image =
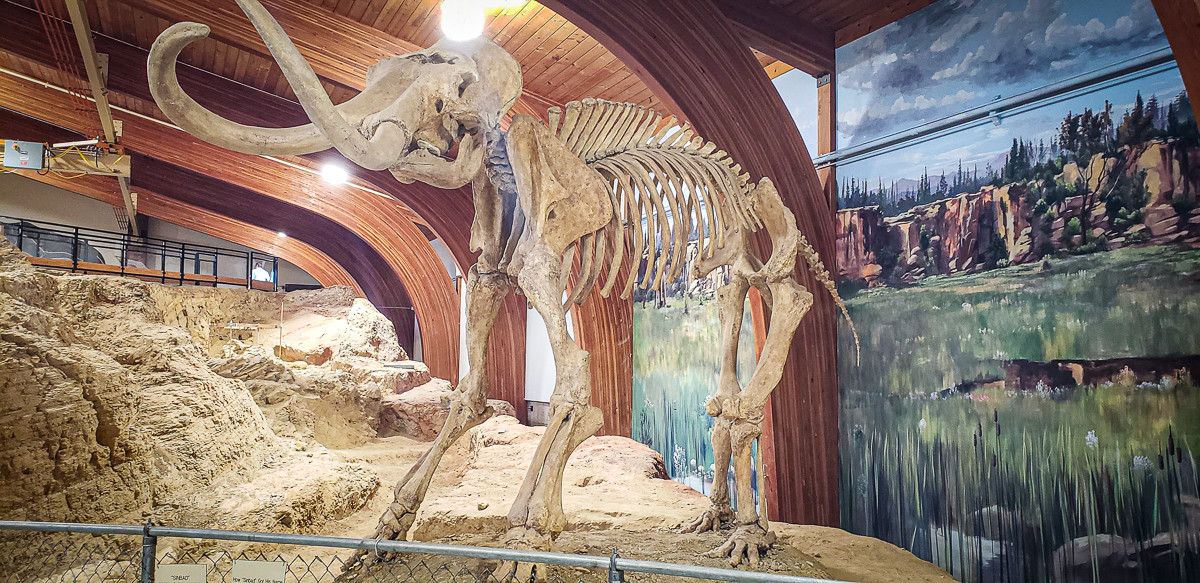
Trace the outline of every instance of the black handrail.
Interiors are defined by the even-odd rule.
[[[0,215],[0,226],[5,236],[24,252],[34,257],[71,260],[71,272],[89,272],[80,263],[101,263],[120,268],[120,275],[126,275],[126,268],[144,268],[160,271],[160,282],[168,283],[167,273],[179,273],[178,277],[169,278],[170,282],[218,285],[219,266],[244,263],[246,287],[253,287],[255,280],[271,284],[273,292],[278,290],[278,258],[256,251],[241,251],[201,244],[149,237],[135,237],[124,233]],[[269,270],[265,279],[254,279],[254,269],[256,265]],[[212,280],[200,280],[186,277],[190,275],[212,276]],[[109,252],[114,261],[107,261],[103,252]],[[177,269],[170,269],[172,263],[178,261]]]

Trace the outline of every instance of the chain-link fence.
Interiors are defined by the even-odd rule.
[[[529,583],[534,580],[550,583],[595,583],[632,581],[648,583],[702,579],[740,583],[831,583],[827,580],[767,573],[623,559],[615,552],[609,557],[444,544],[269,533],[176,528],[156,526],[99,525],[0,521],[0,548],[0,583],[18,582],[41,583],[195,583],[172,572],[173,579],[155,575],[170,572],[169,565],[197,565],[203,568],[205,583]],[[499,568],[514,563],[537,566],[537,572],[519,581]],[[383,560],[355,560],[362,552],[377,553]],[[265,569],[278,575],[246,577],[254,569]]]

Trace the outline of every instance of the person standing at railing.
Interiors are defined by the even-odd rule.
[[[274,282],[273,274],[267,271],[261,261],[256,261],[252,273],[252,279],[257,281]]]

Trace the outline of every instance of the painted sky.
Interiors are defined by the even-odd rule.
[[[884,135],[1099,68],[1168,46],[1150,0],[943,0],[837,50],[839,146],[844,147]]]
[[[810,75],[794,69],[775,78],[773,82],[794,120],[808,149],[810,156],[816,157],[817,90],[816,79]]]
[[[943,0],[837,50],[838,84],[839,147],[845,147],[1075,76],[1168,46],[1150,0]],[[1014,138],[1050,141],[1066,112],[1103,108],[1105,99],[1113,103],[1116,116],[1131,107],[1139,90],[1146,99],[1155,94],[1164,105],[1184,90],[1178,71],[1172,70],[1003,119],[1002,125],[974,128],[839,167],[839,179],[857,178],[873,184],[916,179],[927,170],[931,176],[954,172],[958,165],[984,173],[988,164],[1002,164]],[[795,69],[773,80],[803,137],[811,155],[816,155],[816,80]]]
[[[1183,82],[1176,68],[1168,71],[1118,86],[1092,93],[1029,112],[1004,118],[1000,126],[989,124],[922,143],[909,145],[900,150],[838,166],[839,181],[852,179],[866,180],[873,191],[880,178],[886,184],[904,179],[915,180],[927,169],[930,176],[938,176],[944,171],[949,175],[956,171],[961,160],[964,170],[973,170],[977,165],[980,176],[984,175],[988,164],[999,169],[1015,138],[1036,142],[1043,140],[1048,144],[1057,133],[1062,118],[1069,112],[1080,113],[1086,108],[1102,110],[1106,99],[1113,103],[1114,115],[1118,121],[1125,110],[1132,108],[1138,92],[1147,100],[1152,94],[1164,105],[1183,91]]]

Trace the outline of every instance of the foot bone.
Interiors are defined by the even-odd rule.
[[[751,566],[758,566],[761,555],[766,553],[774,544],[776,540],[775,534],[762,528],[758,523],[739,525],[726,543],[705,555],[711,557],[729,557],[731,566],[738,566],[742,561],[743,557],[748,558]]]
[[[548,575],[548,567],[545,565],[512,561],[502,561],[493,574],[493,580],[500,583],[526,583],[532,580],[542,582],[546,580]],[[547,552],[551,550],[551,537],[528,527],[516,527],[509,530],[504,543],[505,548],[524,550],[531,550]]]
[[[707,509],[685,526],[682,531],[684,533],[701,533],[709,531],[716,531],[720,529],[723,522],[734,519],[734,512],[730,506],[726,505],[711,504],[709,508]]]

